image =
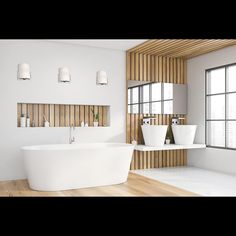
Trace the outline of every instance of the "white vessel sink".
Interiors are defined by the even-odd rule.
[[[193,144],[195,136],[197,125],[172,125],[173,137],[174,135],[175,144],[181,144],[179,145],[188,144]]]
[[[168,125],[142,125],[141,127],[142,129],[145,145],[150,146],[157,146],[164,145],[164,143],[167,131]]]

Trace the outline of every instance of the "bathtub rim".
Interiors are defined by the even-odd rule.
[[[134,149],[134,145],[129,143],[122,143],[104,142],[100,142],[92,143],[86,142],[84,143],[65,144],[48,144],[36,145],[22,146],[20,149],[23,151],[47,151],[64,150],[91,149],[95,149],[114,148],[122,148],[133,147]]]

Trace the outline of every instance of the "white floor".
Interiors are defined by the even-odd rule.
[[[168,168],[164,168],[139,170],[133,170],[132,172],[166,183],[204,196],[236,196],[236,175],[232,175],[224,174],[219,172],[202,169],[193,167],[172,167]]]

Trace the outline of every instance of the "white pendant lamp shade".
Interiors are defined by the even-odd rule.
[[[66,67],[61,67],[59,68],[58,77],[58,81],[61,82],[70,82],[71,80],[71,76],[68,68]]]
[[[99,85],[107,85],[108,81],[107,74],[105,71],[101,70],[97,72],[97,76],[96,83]]]
[[[31,76],[30,73],[30,65],[26,63],[20,63],[22,64],[18,64],[17,78],[20,79],[25,80],[29,80]]]

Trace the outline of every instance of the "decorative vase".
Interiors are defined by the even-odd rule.
[[[94,127],[98,127],[98,122],[94,122],[93,121]]]
[[[171,141],[168,137],[166,140],[166,144],[170,144],[170,140]]]

